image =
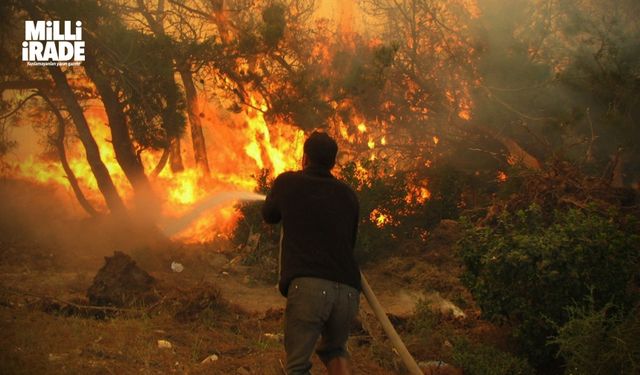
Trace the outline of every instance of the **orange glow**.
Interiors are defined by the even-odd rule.
[[[392,221],[391,215],[385,214],[381,212],[377,208],[372,211],[371,212],[369,216],[370,221],[375,224],[378,228],[382,228],[391,223]]]
[[[262,111],[250,108],[238,114],[220,113],[201,96],[199,105],[202,110],[202,120],[208,151],[209,164],[211,172],[210,178],[204,178],[201,171],[195,167],[189,134],[182,138],[182,155],[185,171],[173,173],[168,162],[159,175],[154,178],[149,176],[160,158],[161,151],[146,151],[141,154],[141,159],[156,195],[162,203],[162,221],[174,220],[189,211],[193,204],[216,192],[237,190],[252,191],[257,187],[256,175],[264,168],[268,169],[271,178],[285,171],[298,169],[302,155],[304,132],[298,128],[287,124],[267,124]],[[91,104],[85,112],[94,138],[99,147],[101,159],[107,168],[116,187],[128,206],[132,207],[133,190],[116,159],[105,112],[101,106]],[[234,202],[206,213],[176,237],[187,242],[203,242],[211,240],[217,235],[229,235],[240,215],[234,207]],[[16,161],[15,169],[20,177],[46,184],[56,185],[71,195],[72,191],[59,160],[40,158],[32,154]],[[82,145],[76,138],[68,137],[66,150],[69,163],[85,195],[99,211],[106,212],[102,196],[86,159]],[[266,106],[257,99],[252,97],[252,106],[265,110]]]
[[[404,200],[408,204],[422,204],[431,198],[431,193],[426,186],[410,186],[407,195]],[[426,181],[421,182],[426,184]]]
[[[266,92],[287,95],[286,86],[270,85],[268,73],[273,67],[265,57],[239,57],[229,67],[242,77],[263,78],[242,81],[259,83],[265,87],[256,88],[256,84],[247,83],[242,97],[248,104],[236,112],[225,110],[238,99],[219,94],[241,85],[227,78],[215,78],[226,82],[228,87],[222,88],[210,83],[214,79],[206,78],[198,88],[198,106],[207,148],[210,176],[204,176],[196,166],[188,127],[181,141],[182,158],[185,168],[183,172],[172,172],[169,162],[158,176],[150,176],[160,159],[161,151],[143,150],[140,157],[153,189],[162,205],[162,217],[168,220],[180,217],[196,203],[214,193],[231,190],[254,191],[257,187],[256,176],[268,169],[268,177],[273,178],[284,171],[300,169],[305,133],[293,124],[279,122],[266,115],[272,102],[267,102],[260,93]],[[355,175],[360,186],[371,186],[374,178],[382,177],[376,168],[366,169],[366,160],[398,170],[402,169],[431,167],[433,162],[420,157],[407,161],[401,147],[379,147],[409,144],[439,144],[440,138],[425,132],[417,141],[397,130],[408,121],[401,110],[403,98],[420,121],[429,120],[434,109],[428,107],[424,89],[415,79],[401,77],[399,92],[387,97],[383,96],[377,112],[357,113],[356,98],[339,99],[323,97],[338,115],[328,119],[328,131],[338,140],[343,160],[356,161]],[[384,47],[383,39],[356,34],[363,14],[355,1],[332,2],[337,8],[335,33],[323,34],[325,29],[318,20],[316,43],[300,57],[283,52],[281,57],[293,66],[318,65],[321,78],[340,78],[334,68],[336,51],[340,49],[360,53],[354,46],[373,49]],[[101,102],[89,101],[84,111],[100,151],[100,156],[127,206],[132,207],[133,190],[116,159],[106,116]],[[232,204],[207,213],[177,237],[187,242],[205,242],[220,234],[229,235],[240,215]],[[73,194],[59,160],[28,155],[13,166],[20,176],[41,183],[57,186]],[[84,150],[76,135],[67,136],[67,157],[83,191],[91,203],[101,212],[107,211],[93,174],[87,162]],[[469,87],[472,83],[463,75],[450,80],[457,83],[436,87],[444,92],[446,103],[454,116],[467,121],[472,120],[473,106]],[[435,68],[444,68],[444,59],[452,46],[459,50],[464,45],[462,37],[453,32],[444,42],[433,42],[427,52],[429,59],[433,58]],[[425,181],[411,181],[405,201],[412,205],[425,203],[432,196]],[[374,209],[368,218],[379,227],[394,223],[391,214]],[[476,0],[457,0],[474,19],[481,15]],[[91,83],[81,74],[69,74],[74,89],[92,87]],[[234,39],[237,35],[231,29],[221,30],[218,39]],[[406,43],[419,49],[425,46],[409,36]],[[505,182],[507,175],[499,171],[498,179]],[[425,77],[431,79],[434,73],[424,71]],[[227,19],[218,19],[219,23],[232,22]],[[470,57],[463,62],[473,65]],[[472,84],[480,85],[480,79]]]
[[[462,110],[458,113],[458,117],[459,117],[464,120],[468,120],[467,121],[471,119],[471,112],[468,110]]]
[[[498,171],[497,176],[497,180],[501,182],[503,182],[507,181],[508,177],[507,174],[502,171]]]

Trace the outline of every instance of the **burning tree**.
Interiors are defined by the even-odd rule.
[[[20,21],[37,16],[83,20],[87,45],[87,60],[83,66],[65,69],[29,67],[13,61],[5,67],[3,88],[8,122],[54,122],[49,128],[62,166],[54,180],[68,184],[88,212],[103,210],[101,199],[111,211],[122,211],[133,202],[155,207],[154,198],[164,204],[165,215],[177,215],[211,190],[257,188],[255,176],[264,168],[272,177],[285,170],[298,167],[304,133],[322,127],[337,138],[341,147],[340,166],[352,164],[364,179],[403,177],[408,182],[401,198],[408,206],[385,211],[382,202],[362,213],[372,223],[390,223],[413,205],[430,205],[427,216],[440,209],[451,213],[487,201],[487,193],[496,192],[518,162],[536,170],[575,141],[597,168],[607,163],[616,149],[600,135],[607,117],[623,125],[616,127],[623,135],[634,134],[633,113],[633,79],[621,80],[612,77],[633,77],[634,55],[617,53],[616,46],[626,43],[624,38],[607,37],[606,30],[636,31],[629,22],[595,21],[603,10],[589,1],[549,6],[530,0],[514,2],[413,0],[409,1],[368,0],[361,2],[361,14],[352,2],[341,5],[344,17],[335,24],[317,17],[315,1],[116,1],[109,2],[35,1],[5,3],[2,12],[18,16],[2,32],[4,56],[11,61],[9,46],[20,42]],[[573,51],[571,40],[592,40],[592,46],[603,46],[594,61],[602,70],[588,70],[596,82],[590,104],[554,100],[569,87],[587,84],[571,78],[588,67],[578,64],[589,49]],[[617,173],[625,169],[627,183],[633,180],[634,145],[620,152]],[[36,162],[13,165],[20,174],[44,177],[42,170],[54,167]],[[433,179],[443,180],[450,177],[459,182],[452,197],[442,195]],[[578,31],[570,29],[572,11],[588,22]],[[366,31],[352,27],[357,13],[369,22]],[[229,206],[218,219],[224,222],[237,217]],[[425,228],[442,216],[416,219]],[[594,94],[609,89],[622,93],[613,98]],[[497,18],[504,10],[513,16],[498,23]],[[200,236],[210,226],[203,224],[193,232]],[[520,105],[528,101],[536,110],[527,111]]]

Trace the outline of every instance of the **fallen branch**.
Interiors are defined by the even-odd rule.
[[[157,303],[146,309],[142,309],[122,308],[110,306],[100,306],[79,304],[55,297],[47,296],[25,291],[20,289],[3,286],[0,286],[0,290],[16,295],[33,297],[45,301],[51,301],[59,303],[63,305],[69,306],[79,310],[87,310],[109,312],[132,313],[146,313],[156,307]]]

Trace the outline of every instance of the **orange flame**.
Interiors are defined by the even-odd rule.
[[[183,160],[186,170],[174,174],[168,164],[156,178],[150,178],[154,192],[163,203],[162,214],[166,219],[177,218],[189,210],[193,204],[215,192],[233,190],[253,191],[257,186],[256,175],[264,168],[268,169],[271,178],[287,170],[297,169],[301,159],[304,131],[288,124],[267,124],[261,110],[248,109],[236,116],[218,112],[201,97],[200,106],[203,110],[203,123],[211,173],[210,179],[206,179],[194,164],[189,137],[182,138]],[[91,105],[85,112],[93,135],[99,147],[101,158],[108,170],[121,196],[129,203],[134,192],[115,157],[105,113],[101,106]],[[229,235],[240,215],[231,204],[205,214],[177,237],[188,242],[204,242],[212,239],[217,235]],[[71,188],[59,161],[27,155],[14,163],[18,176],[42,183],[58,186],[71,195]],[[84,150],[77,139],[68,136],[67,155],[70,166],[76,176],[85,195],[99,210],[106,211],[94,177],[86,161]],[[160,155],[159,151],[147,151],[140,154],[143,164],[148,173],[155,167]],[[252,106],[265,110],[264,104],[252,97]],[[37,135],[31,134],[30,141],[36,140]]]
[[[372,210],[369,216],[370,221],[375,224],[378,228],[382,228],[391,223],[392,219],[391,215],[382,213],[381,211],[376,208],[376,209]]]

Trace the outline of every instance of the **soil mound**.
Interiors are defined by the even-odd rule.
[[[97,306],[111,306],[122,307],[142,305],[156,301],[157,297],[153,288],[156,283],[155,279],[145,271],[136,265],[132,258],[126,254],[115,250],[113,257],[105,257],[105,264],[97,273],[92,284],[87,291],[87,296],[91,304]]]
[[[193,322],[213,314],[225,312],[229,309],[228,302],[223,299],[219,290],[215,285],[207,283],[201,283],[190,290],[186,291],[178,298],[179,306],[181,306],[175,314],[175,318],[180,322]]]

